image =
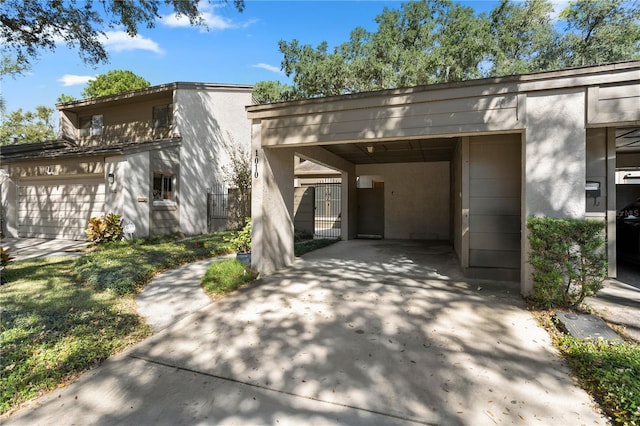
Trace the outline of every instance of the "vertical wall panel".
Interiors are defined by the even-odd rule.
[[[521,182],[521,169],[520,154],[521,150],[520,135],[498,135],[470,137],[469,172],[469,226],[470,232],[469,255],[469,266],[473,268],[489,268],[512,269],[515,277],[519,274],[520,260],[521,202],[520,194]]]

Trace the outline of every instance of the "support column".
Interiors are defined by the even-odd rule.
[[[260,122],[258,121],[252,124],[252,155],[253,163],[252,194],[252,266],[264,274],[269,274],[277,270],[292,264],[294,259],[294,238],[293,203],[294,179],[294,150],[287,148],[276,149],[272,148],[261,149]]]
[[[531,293],[533,286],[531,266],[528,262],[529,252],[527,221],[529,217],[585,218],[586,142],[586,131],[585,94],[583,88],[527,95],[525,146],[523,154],[524,163],[523,188],[524,207],[522,214],[521,293],[525,296]]]

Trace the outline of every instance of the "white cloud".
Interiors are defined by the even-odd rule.
[[[64,87],[87,84],[89,80],[96,78],[93,76],[86,76],[69,74],[65,74],[60,78],[57,81],[61,82]]]
[[[263,63],[258,63],[251,66],[255,68],[260,68],[268,71],[280,74],[284,74],[284,72],[278,67],[271,65]]]
[[[201,8],[200,7],[201,12],[200,16],[206,26],[200,29],[203,31],[210,30],[221,30],[242,28],[246,28],[257,22],[255,19],[249,20],[243,23],[235,23],[230,19],[214,14],[214,9],[221,6],[203,4]],[[178,17],[175,13],[162,16],[159,21],[166,26],[175,28],[186,27],[190,27],[191,25],[188,18],[183,15]]]
[[[140,35],[139,34],[133,37],[129,36],[125,31],[107,31],[104,38],[101,41],[106,50],[117,52],[135,50],[146,50],[161,54],[164,52],[155,41]]]

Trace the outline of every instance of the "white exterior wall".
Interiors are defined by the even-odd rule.
[[[527,95],[526,112],[526,129],[523,153],[524,174],[523,179],[522,198],[523,202],[522,215],[523,230],[521,267],[522,281],[522,294],[528,294],[533,286],[531,278],[531,267],[527,260],[529,253],[527,219],[532,216],[562,218],[585,218],[586,146],[586,124],[585,89],[580,89],[545,92]]]
[[[356,175],[377,175],[384,183],[384,204],[385,238],[392,239],[415,239],[446,240],[450,239],[450,202],[449,177],[450,169],[449,162],[434,162],[430,163],[376,164],[356,165]]]
[[[252,190],[252,265],[263,273],[268,274],[293,263],[294,257],[294,219],[293,215],[294,175],[294,151],[290,149],[259,149],[259,126],[254,126],[254,151],[258,148],[257,178],[253,173]]]
[[[150,152],[142,152],[133,155],[109,157],[105,159],[105,172],[106,190],[105,213],[111,212],[121,214],[123,218],[123,224],[134,223],[136,231],[133,237],[148,237],[150,233],[150,203],[152,202],[151,185]],[[114,183],[109,185],[108,178],[109,173],[114,173]]]
[[[17,215],[16,209],[17,199],[16,185],[14,181],[9,179],[0,185],[0,214],[2,214],[4,223],[2,223],[4,235],[11,238],[17,238],[18,234],[17,223],[16,219]],[[1,170],[4,170],[9,173],[8,167],[2,167]]]
[[[174,133],[182,137],[180,152],[181,165],[178,185],[180,189],[180,229],[186,234],[198,234],[207,232],[207,191],[216,183],[223,183],[225,178],[224,165],[229,163],[231,150],[236,146],[244,146],[248,156],[251,142],[250,122],[246,117],[244,107],[251,104],[251,94],[249,90],[218,88],[214,90],[177,89],[174,96]]]

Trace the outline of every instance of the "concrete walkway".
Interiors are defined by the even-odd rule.
[[[174,319],[160,332],[81,377],[77,382],[44,396],[2,422],[8,425],[67,424],[123,425],[156,424],[276,425],[341,424],[537,425],[564,424],[604,425],[608,422],[593,409],[592,401],[570,378],[566,365],[560,360],[547,335],[524,307],[515,283],[496,283],[465,280],[456,275],[450,249],[413,242],[357,241],[342,242],[310,254],[286,270],[256,282],[179,320]],[[179,284],[194,280],[196,274],[187,274]]]
[[[23,260],[42,257],[63,256],[80,256],[84,253],[84,249],[90,244],[85,241],[78,241],[55,239],[21,238],[5,238],[1,243],[3,247],[11,247],[10,253],[17,260]]]
[[[615,279],[609,279],[605,281],[603,289],[598,292],[596,296],[587,298],[584,303],[593,309],[597,315],[609,322],[617,325],[623,328],[625,334],[637,341],[640,342],[640,288]]]
[[[168,271],[155,278],[136,298],[137,310],[139,314],[143,316],[153,331],[157,332],[175,323],[188,314],[195,312],[211,303],[211,299],[206,295],[201,286],[200,281],[209,265],[216,261],[235,256],[231,255],[201,261]]]

